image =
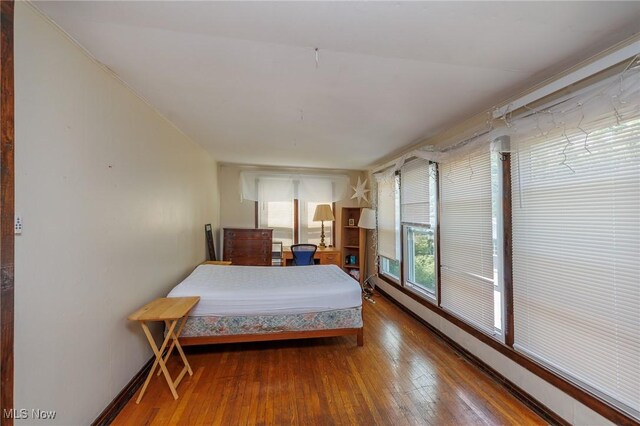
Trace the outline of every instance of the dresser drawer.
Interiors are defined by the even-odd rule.
[[[341,264],[341,256],[339,252],[334,252],[330,253],[320,253],[320,263],[323,265],[328,265],[332,264],[340,266]]]
[[[225,241],[227,239],[236,241],[239,240],[271,240],[272,236],[272,229],[230,229],[224,231]]]
[[[271,255],[271,248],[269,243],[265,244],[255,244],[250,246],[244,245],[246,246],[225,246],[224,250],[225,254],[230,256],[235,255],[260,256],[264,256]]]

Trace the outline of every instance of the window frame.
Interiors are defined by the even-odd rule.
[[[301,229],[300,222],[300,202],[298,198],[293,198],[293,244],[299,244],[300,240],[300,233]],[[254,201],[254,228],[256,229],[260,228],[260,201]],[[336,219],[331,222],[331,233],[330,237],[332,246],[336,247]],[[336,217],[336,203],[331,201],[332,210],[334,213],[334,217]]]
[[[394,262],[394,260],[388,258],[383,256],[379,256],[379,260],[378,265],[379,274],[382,275],[388,279],[392,280],[394,283],[399,284],[402,282],[402,261],[398,260],[399,265],[398,269],[399,273],[397,277],[386,271],[385,272],[384,263],[385,261],[389,263]]]
[[[404,263],[402,261],[403,273],[403,286],[413,292],[419,295],[431,303],[437,303],[439,291],[438,285],[439,279],[439,263],[438,252],[436,248],[436,231],[435,227],[427,226],[420,224],[402,223],[402,238],[403,242],[402,247]],[[427,230],[431,230],[433,234],[434,260],[434,288],[433,293],[419,284],[410,280],[412,273],[410,270],[411,262],[415,263],[414,245],[410,245],[409,233],[414,229]]]
[[[502,168],[498,173],[500,186],[498,191],[500,195],[501,204],[498,208],[503,223],[498,222],[498,254],[502,254],[502,263],[499,267],[502,274],[502,309],[503,341],[481,331],[469,323],[441,308],[439,297],[436,303],[407,288],[401,284],[390,279],[384,274],[378,274],[381,280],[427,309],[464,331],[499,353],[583,404],[614,423],[629,424],[638,421],[596,394],[587,390],[532,358],[514,349],[514,327],[512,253],[511,243],[512,229],[511,217],[512,199],[511,166],[513,158],[507,146],[497,146],[492,149],[498,156]],[[436,253],[439,257],[439,221],[435,223]],[[553,412],[544,410],[545,414],[561,423],[563,419]],[[436,192],[436,214],[440,215],[440,193]],[[437,290],[440,291],[440,279],[439,262],[437,262]],[[383,288],[379,291],[395,301],[395,296],[389,295]],[[399,302],[407,312],[411,312],[405,303]],[[404,270],[404,259],[401,259],[401,271]],[[439,163],[434,163],[437,169]]]

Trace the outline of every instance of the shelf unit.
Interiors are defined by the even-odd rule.
[[[341,238],[342,266],[344,270],[352,276],[350,272],[359,271],[359,280],[361,285],[365,277],[363,268],[365,252],[366,236],[365,229],[357,227],[357,224],[360,218],[361,208],[357,207],[343,207],[341,211]],[[346,259],[350,256],[355,256],[357,261],[353,264],[347,263]],[[353,220],[354,225],[349,225],[350,219]]]

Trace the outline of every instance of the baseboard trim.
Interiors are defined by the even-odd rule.
[[[90,426],[105,426],[110,425],[124,407],[135,394],[142,385],[156,357],[151,357],[143,366],[141,369],[129,382],[111,402],[93,422]]]
[[[430,324],[379,287],[376,287],[376,292],[383,296],[419,322],[469,362],[503,386],[507,391],[550,424],[562,426],[570,426],[570,423],[560,417],[554,412],[494,369],[436,328]]]

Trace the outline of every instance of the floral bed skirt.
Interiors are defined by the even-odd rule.
[[[271,315],[243,316],[217,316],[189,317],[182,332],[180,337],[194,337],[227,335],[260,334],[276,333],[294,331],[303,331],[348,328],[359,328],[363,326],[362,317],[362,307],[301,314]]]

